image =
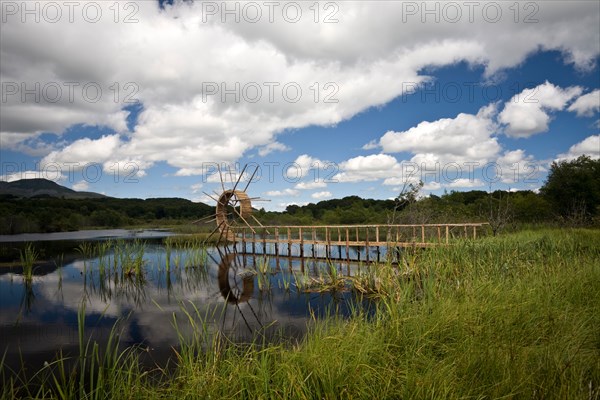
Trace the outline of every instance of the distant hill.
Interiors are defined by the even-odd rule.
[[[71,199],[107,198],[107,196],[92,192],[79,192],[60,185],[52,181],[45,179],[23,179],[18,181],[8,182],[0,181],[0,196],[5,195],[11,195],[17,197],[23,197],[27,198],[38,197],[51,197]]]

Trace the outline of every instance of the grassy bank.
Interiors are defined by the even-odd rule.
[[[371,317],[357,307],[355,316],[348,321],[333,317],[318,322],[300,344],[256,345],[235,345],[220,337],[207,337],[201,317],[191,310],[189,322],[197,325],[196,337],[183,339],[176,371],[148,373],[140,370],[136,348],[101,356],[82,345],[81,359],[86,361],[85,373],[94,377],[85,382],[66,371],[61,372],[60,363],[51,364],[29,382],[22,382],[4,371],[2,398],[12,398],[18,390],[33,397],[82,398],[248,398],[298,398],[302,399],[333,398],[450,398],[597,399],[600,395],[600,230],[537,230],[486,238],[473,242],[461,242],[449,248],[407,251],[399,270],[383,264],[363,285],[364,291],[374,296],[378,311]]]

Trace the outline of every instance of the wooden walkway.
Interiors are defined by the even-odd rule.
[[[364,253],[362,257],[364,261],[372,261],[375,256],[379,262],[383,248],[386,254],[405,248],[424,248],[447,245],[455,238],[477,239],[479,228],[485,227],[486,223],[465,223],[463,224],[422,224],[400,225],[344,225],[302,226],[247,226],[229,227],[227,237],[239,253],[273,255],[334,259],[361,260],[361,248]],[[370,253],[373,247],[377,253],[372,257]]]

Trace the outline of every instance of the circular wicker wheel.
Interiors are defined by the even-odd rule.
[[[223,237],[230,239],[234,234],[230,228],[239,220],[246,225],[248,225],[248,219],[252,213],[252,208],[251,201],[247,194],[243,191],[233,190],[226,190],[221,195],[218,200],[216,208],[216,222]]]

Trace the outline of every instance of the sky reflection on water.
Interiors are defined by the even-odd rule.
[[[84,258],[82,254],[71,254],[62,265],[54,262],[54,268],[46,266],[37,270],[31,284],[27,284],[19,272],[5,270],[0,276],[0,350],[6,354],[6,364],[13,369],[20,369],[20,359],[34,371],[46,361],[52,361],[60,349],[66,354],[77,355],[79,346],[77,321],[78,313],[85,304],[85,333],[101,343],[106,340],[113,326],[118,323],[121,343],[127,345],[138,344],[147,350],[147,363],[163,364],[180,342],[174,321],[182,334],[192,335],[186,312],[203,320],[211,333],[219,331],[234,341],[250,341],[258,333],[271,340],[281,334],[287,338],[301,338],[306,331],[312,311],[317,318],[333,310],[347,316],[350,293],[303,293],[293,285],[294,277],[303,274],[299,261],[281,259],[224,254],[212,248],[205,253],[198,249],[167,249],[158,241],[134,242],[143,247],[142,274],[130,273],[121,264],[124,251],[131,241],[121,241],[121,250],[108,250],[104,255]],[[305,261],[304,275],[318,275],[328,265],[322,261]],[[264,280],[259,284],[260,269],[267,262],[268,290]],[[337,265],[341,273],[348,273],[348,266]],[[288,291],[282,282],[289,282]]]

